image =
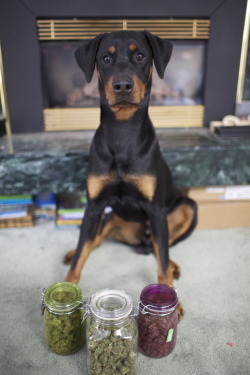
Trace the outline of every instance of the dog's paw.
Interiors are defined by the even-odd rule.
[[[173,274],[173,278],[177,280],[180,278],[181,274],[181,269],[179,265],[171,260],[170,259],[171,266],[171,270]]]
[[[166,277],[166,282],[164,283],[171,286],[172,284],[173,286],[173,280],[176,279],[176,280],[180,278],[181,273],[181,269],[178,264],[171,260],[169,260],[169,261],[165,277]]]
[[[76,251],[77,250],[72,250],[70,251],[64,256],[63,263],[67,265],[71,264],[73,258],[74,258]]]
[[[178,319],[180,322],[183,318],[184,314],[184,309],[181,303],[178,303],[177,305]]]
[[[166,272],[164,274],[160,269],[160,272],[158,274],[158,283],[164,284],[166,285],[173,286],[173,280],[175,279],[179,279],[179,278],[181,274],[181,270],[179,266],[174,262],[170,260],[169,260]]]

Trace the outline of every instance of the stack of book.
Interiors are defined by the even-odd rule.
[[[33,226],[33,220],[32,195],[11,195],[9,196],[0,196],[0,228],[23,227],[28,227]]]
[[[56,195],[53,193],[41,193],[34,196],[34,215],[35,223],[42,223],[48,221],[57,219],[56,218]]]
[[[80,227],[87,204],[86,193],[64,193],[57,195],[57,211],[56,224],[58,228]]]

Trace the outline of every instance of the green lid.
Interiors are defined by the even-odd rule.
[[[82,299],[83,299],[81,290],[79,286],[73,283],[67,282],[59,282],[54,284],[53,284],[46,289],[44,293],[44,304],[47,309],[52,312],[60,314],[73,312],[77,309],[82,306]]]

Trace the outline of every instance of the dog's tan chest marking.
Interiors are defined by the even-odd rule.
[[[137,175],[129,174],[124,177],[125,181],[132,184],[136,186],[138,190],[142,193],[142,195],[150,201],[152,201],[153,198],[155,193],[156,183],[156,179],[154,176],[150,175]]]
[[[129,183],[136,187],[141,193],[144,197],[151,201],[154,197],[156,185],[156,179],[154,176],[145,174],[138,175],[130,174],[125,174],[122,176],[122,180],[127,183]],[[106,175],[89,175],[87,181],[88,192],[91,199],[96,199],[105,187],[116,182],[117,176],[116,171],[112,171]]]
[[[115,177],[114,173],[111,173],[107,175],[89,175],[87,180],[87,184],[89,196],[92,199],[94,199],[98,197],[100,193],[107,185],[112,183],[115,181]]]

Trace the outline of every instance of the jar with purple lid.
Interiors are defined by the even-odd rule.
[[[173,350],[176,343],[178,319],[178,314],[176,308],[178,302],[178,298],[174,288],[161,284],[150,284],[142,290],[140,298],[138,320],[139,342],[139,348],[142,353],[153,358],[161,358],[170,354]]]

